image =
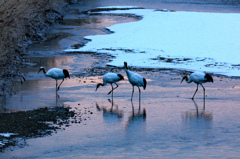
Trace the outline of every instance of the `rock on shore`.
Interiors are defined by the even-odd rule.
[[[43,40],[44,34],[49,27],[58,20],[61,20],[62,18],[68,3],[69,3],[69,0],[25,0],[18,1],[14,0],[0,0],[0,71],[0,95],[7,93],[12,93],[11,82],[13,78],[20,75],[18,71],[19,66],[24,62],[22,56],[26,54],[26,50],[29,45],[34,42]]]

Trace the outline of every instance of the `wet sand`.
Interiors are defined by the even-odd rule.
[[[56,56],[62,54],[62,48],[70,44],[75,44],[79,36],[76,29],[71,32],[76,34],[70,38],[63,38],[56,42],[53,46],[61,46],[48,52],[52,57],[47,57],[43,54],[51,45],[44,47],[46,48],[36,46],[30,52],[33,56],[29,61],[36,65],[22,69],[22,72],[26,74],[27,80],[22,86],[18,81],[15,86],[17,94],[13,96],[7,96],[6,102],[1,105],[3,110],[9,112],[23,110],[30,110],[42,107],[63,106],[69,106],[74,110],[76,114],[81,113],[82,123],[73,123],[61,129],[55,134],[40,138],[35,138],[27,139],[25,144],[20,147],[11,147],[3,153],[0,154],[0,158],[115,158],[142,158],[146,157],[155,158],[220,158],[218,157],[229,158],[239,157],[239,135],[240,129],[238,120],[240,109],[239,105],[240,83],[239,79],[235,79],[213,76],[215,83],[208,83],[204,84],[206,91],[206,100],[204,104],[202,97],[203,92],[200,86],[194,102],[191,98],[196,88],[196,84],[180,83],[183,73],[176,70],[166,70],[152,69],[130,68],[133,71],[137,72],[147,79],[147,86],[146,90],[142,90],[141,106],[139,110],[138,91],[136,87],[132,104],[131,99],[130,101],[132,88],[127,79],[125,71],[121,68],[110,67],[105,65],[106,61],[111,60],[110,56],[91,53],[87,54],[75,54]],[[37,74],[38,68],[43,65],[47,68],[56,67],[67,68],[71,74],[71,79],[64,81],[59,92],[59,97],[56,101],[55,88],[55,80],[47,78],[42,74]],[[111,86],[100,87],[95,93],[96,84],[102,81],[102,76],[109,71],[124,74],[125,80],[118,83],[119,87],[114,92],[113,102],[111,96],[107,94],[111,88]],[[90,31],[97,31],[97,34],[107,34],[104,30],[98,29],[105,25],[102,20],[99,28],[95,27]],[[81,29],[86,29],[86,22]],[[146,110],[146,115],[142,112]],[[41,51],[37,48],[43,48]]]

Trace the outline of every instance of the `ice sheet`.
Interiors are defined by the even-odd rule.
[[[66,49],[65,52],[83,52],[88,51],[100,53],[107,53],[116,56],[108,65],[123,66],[123,62],[127,61],[130,66],[160,68],[166,68],[181,69],[191,71],[203,71],[230,76],[240,76],[240,57],[239,53],[240,49],[240,14],[234,13],[223,13],[189,12],[172,12],[160,11],[149,9],[131,9],[126,10],[102,11],[103,14],[132,14],[143,17],[143,19],[139,21],[113,25],[113,26],[107,28],[114,32],[113,34],[92,36],[84,37],[92,40],[80,49]]]

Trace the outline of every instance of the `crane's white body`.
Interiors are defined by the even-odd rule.
[[[200,84],[202,86],[204,93],[203,97],[205,101],[205,89],[203,85],[201,84],[208,82],[213,82],[213,78],[210,75],[203,72],[197,72],[199,71],[195,72],[191,74],[190,74],[189,78],[186,76],[184,76],[181,82],[184,80],[186,80],[187,83],[189,83],[193,82],[197,84],[197,88],[192,98],[193,100],[195,96],[195,95],[198,90],[198,85]]]
[[[125,69],[125,71],[126,71],[129,82],[134,86],[141,87],[139,86],[144,87],[144,83],[143,78],[140,74],[132,72],[132,71]]]
[[[103,76],[103,82],[104,86],[108,84],[106,83],[111,83],[109,84],[115,83],[120,81],[121,79],[118,75],[117,73],[112,73],[110,72],[106,74]]]
[[[206,83],[207,79],[205,77],[206,74],[203,72],[195,72],[191,74],[190,75],[188,79],[189,80],[185,82],[189,83],[193,82],[197,84],[201,84]]]
[[[124,77],[120,74],[110,72],[106,74],[103,76],[103,83],[98,83],[96,88],[96,92],[97,90],[100,86],[106,86],[108,82],[110,84],[111,84],[112,90],[108,93],[109,95],[112,91],[112,99],[113,97],[113,90],[116,89],[118,86],[116,82],[119,82],[120,80],[124,80]],[[112,84],[115,83],[116,85],[116,86],[114,89]]]
[[[147,85],[146,79],[141,76],[140,74],[132,72],[133,71],[128,70],[127,62],[124,62],[124,65],[125,69],[128,79],[131,84],[133,89],[132,88],[132,92],[131,101],[132,101],[134,90],[134,86],[137,86],[139,90],[139,108],[140,108],[141,92],[140,87],[143,87],[144,90],[146,87],[146,83]]]
[[[52,68],[46,72],[45,75],[48,77],[50,77],[56,80],[63,79],[65,78],[65,76],[63,72],[63,69],[57,68]]]
[[[61,84],[63,83],[64,79],[65,78],[69,77],[70,78],[69,72],[65,69],[56,68],[52,68],[46,72],[44,67],[40,67],[40,69],[38,73],[42,70],[43,70],[44,75],[48,77],[50,77],[56,80],[56,94],[57,92],[60,88]],[[62,79],[62,81],[58,87],[57,80],[61,79]]]

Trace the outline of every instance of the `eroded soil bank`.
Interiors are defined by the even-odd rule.
[[[61,21],[62,18],[68,3],[68,0],[30,0],[32,1],[24,0],[19,1],[11,0],[1,0],[0,3],[0,70],[1,68],[0,77],[0,94],[10,93],[14,92],[11,87],[11,83],[13,78],[21,75],[18,71],[25,61],[22,56],[27,54],[26,48],[31,44],[38,41],[44,40],[44,33],[48,30],[51,25],[57,21]]]

